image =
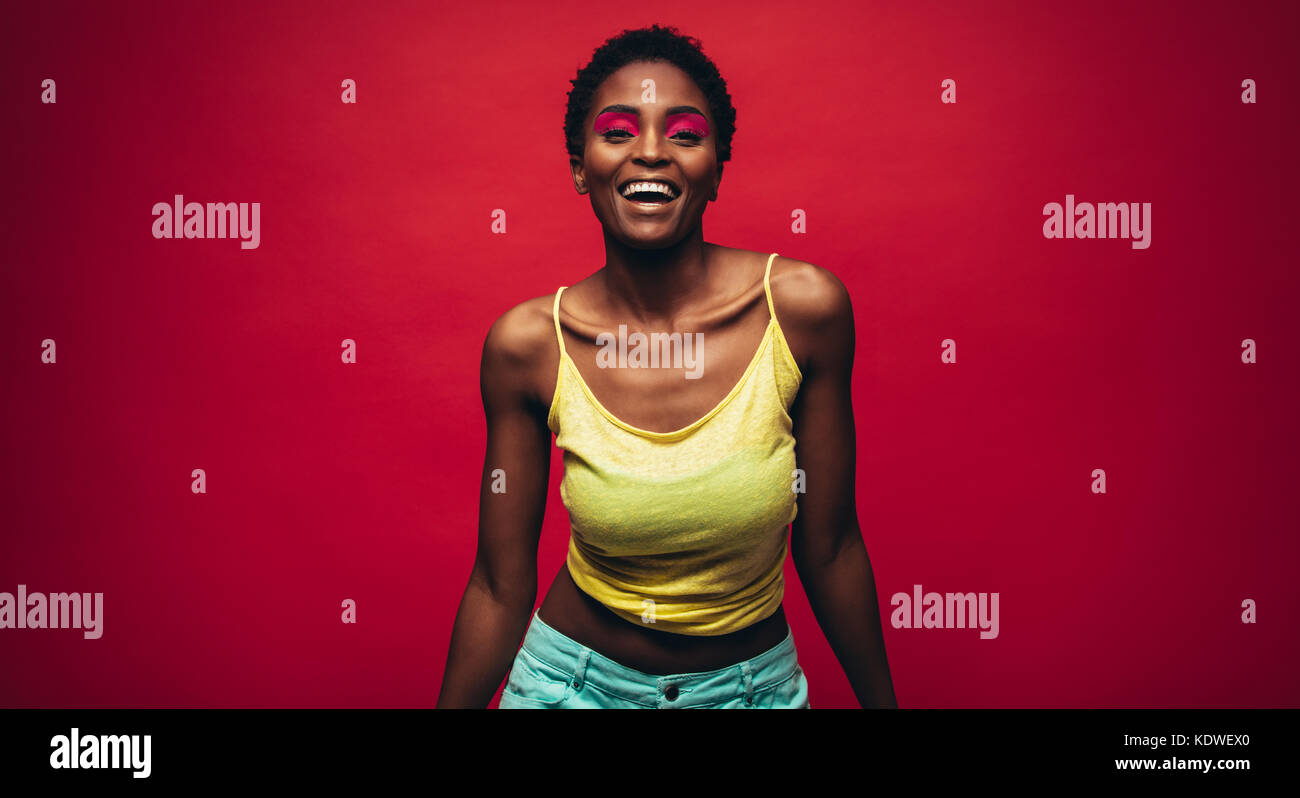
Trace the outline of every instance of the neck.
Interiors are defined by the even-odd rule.
[[[702,228],[697,226],[694,231],[679,242],[664,249],[637,249],[613,238],[606,232],[606,263],[602,271],[607,298],[613,313],[648,326],[665,326],[706,295],[715,245],[702,240]]]

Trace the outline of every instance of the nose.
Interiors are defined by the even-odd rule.
[[[634,159],[640,163],[654,164],[663,160],[664,135],[660,131],[656,125],[649,124],[638,137]]]

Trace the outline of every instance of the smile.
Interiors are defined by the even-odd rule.
[[[673,199],[662,198],[645,200],[635,199],[625,196],[624,199],[635,207],[652,210],[656,210],[670,206],[670,205],[677,200]]]
[[[620,195],[631,204],[640,208],[655,209],[669,205],[680,196],[679,190],[671,182],[658,180],[633,180],[624,184],[619,191]]]

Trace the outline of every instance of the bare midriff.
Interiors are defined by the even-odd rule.
[[[584,592],[574,583],[566,565],[562,565],[538,611],[539,617],[549,626],[611,660],[648,674],[661,675],[710,671],[734,665],[758,655],[780,644],[786,637],[789,630],[783,607],[768,617],[741,630],[718,636],[684,635],[655,629],[651,624],[635,624],[616,614]]]

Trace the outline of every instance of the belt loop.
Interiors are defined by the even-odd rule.
[[[752,670],[749,661],[741,662],[741,668],[743,676],[744,686],[744,700],[746,705],[750,705],[753,703]]]
[[[592,653],[592,649],[584,646],[578,657],[573,680],[573,686],[575,690],[581,689],[584,682],[586,669]]]

